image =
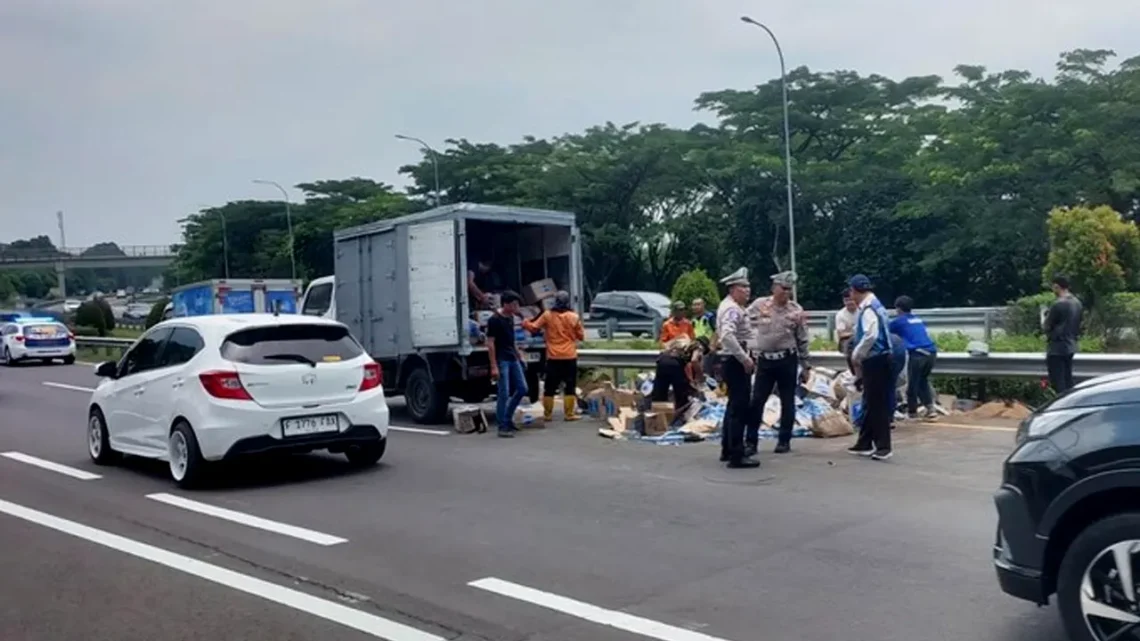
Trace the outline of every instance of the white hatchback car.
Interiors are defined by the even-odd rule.
[[[247,454],[325,450],[345,454],[351,463],[362,466],[374,465],[385,453],[389,421],[380,368],[364,351],[343,323],[293,314],[234,314],[171,319],[153,326],[117,361],[96,365],[96,375],[102,378],[90,401],[87,435],[89,454],[98,465],[112,463],[120,453],[168,461],[172,479],[186,488],[200,480],[206,463]]]

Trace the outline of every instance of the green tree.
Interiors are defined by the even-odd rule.
[[[1043,274],[1046,285],[1056,274],[1064,274],[1069,278],[1074,288],[1090,307],[1095,307],[1096,301],[1135,285],[1140,274],[1140,233],[1135,224],[1124,220],[1121,215],[1107,206],[1056,208],[1050,212],[1047,225],[1050,248]]]
[[[89,328],[95,331],[97,335],[101,337],[105,336],[109,330],[106,321],[106,316],[96,300],[90,300],[81,303],[75,314],[75,322],[78,327]]]
[[[163,297],[154,303],[149,311],[145,321],[145,328],[149,329],[163,320],[166,305],[170,302],[169,297]]]
[[[699,298],[704,300],[709,307],[715,307],[721,297],[717,285],[703,269],[695,269],[684,272],[673,285],[671,297],[674,301],[681,301],[688,304],[693,300]]]

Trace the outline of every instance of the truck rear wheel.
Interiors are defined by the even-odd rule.
[[[449,404],[449,398],[444,389],[435,383],[426,368],[421,366],[410,373],[405,386],[405,399],[410,414],[415,422],[422,424],[437,424],[445,421]]]

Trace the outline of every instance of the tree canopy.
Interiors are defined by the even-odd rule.
[[[845,278],[857,272],[871,276],[886,299],[906,292],[922,307],[997,304],[1040,291],[1049,252],[1049,213],[1057,208],[1110,208],[1132,227],[1140,216],[1140,137],[1130,134],[1140,130],[1140,56],[1119,62],[1113,51],[1079,50],[1060,54],[1054,79],[1039,78],[1022,71],[959,65],[950,81],[933,75],[898,79],[846,70],[820,72],[802,66],[788,72],[797,266],[801,299],[809,309],[835,307]],[[788,214],[786,205],[780,79],[750,89],[710,91],[695,98],[695,109],[715,117],[715,123],[681,128],[655,123],[606,123],[548,139],[525,137],[513,144],[450,139],[439,148],[438,167],[442,201],[523,205],[576,212],[582,231],[586,290],[633,289],[670,292],[681,273],[700,268],[716,279],[744,264],[762,290],[770,273],[789,268]],[[332,230],[429,208],[436,181],[431,155],[399,170],[411,181],[406,193],[362,177],[298,184],[306,199],[292,206],[298,272],[306,279],[333,273]],[[175,283],[223,275],[222,229],[226,229],[231,276],[288,277],[290,267],[285,202],[235,201],[186,216],[182,248],[167,276]]]

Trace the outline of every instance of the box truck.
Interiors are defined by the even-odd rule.
[[[300,282],[287,279],[214,279],[181,286],[171,290],[170,316],[179,317],[237,313],[296,313],[300,287]]]
[[[494,392],[487,349],[471,339],[471,326],[488,313],[477,314],[468,287],[468,275],[480,261],[489,264],[502,289],[546,295],[540,281],[570,293],[573,308],[582,312],[582,269],[579,231],[572,213],[525,208],[464,203],[439,207],[420,213],[334,232],[335,275],[312,280],[301,303],[301,313],[329,317],[342,321],[382,367],[385,387],[390,394],[405,396],[410,415],[420,424],[446,421],[450,398],[478,403]],[[532,401],[537,399],[539,377],[545,365],[545,346],[541,336],[531,336],[520,331],[516,333],[526,354],[528,383]]]

